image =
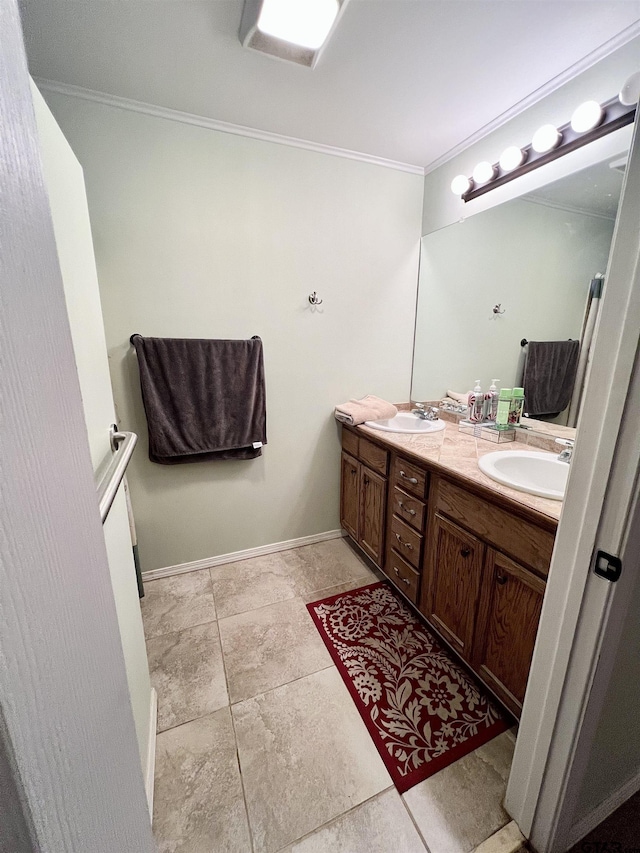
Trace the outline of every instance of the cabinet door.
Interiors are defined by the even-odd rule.
[[[480,590],[485,545],[471,534],[436,513],[433,517],[429,540],[429,553],[427,559],[427,576],[423,583],[422,611],[427,618],[461,656],[470,660],[475,620]]]
[[[386,480],[362,464],[360,470],[360,506],[359,529],[359,542],[362,548],[379,567],[383,565],[384,529],[386,494]]]
[[[340,517],[341,525],[354,540],[358,541],[359,531],[360,477],[360,463],[342,451],[341,460],[341,484]]]
[[[488,549],[487,554],[474,651],[474,668],[511,710],[519,716],[522,705],[532,657],[545,587],[545,583],[531,572],[492,549]]]

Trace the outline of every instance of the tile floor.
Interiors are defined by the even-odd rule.
[[[338,672],[306,610],[305,604],[380,579],[345,539],[335,540],[146,583],[142,608],[152,681],[158,692],[159,705],[154,816],[154,831],[160,853],[390,853],[468,853],[510,821],[501,805],[513,753],[514,737],[509,731],[399,797]]]

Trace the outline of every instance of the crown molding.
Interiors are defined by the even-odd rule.
[[[463,140],[440,157],[425,166],[424,171],[425,176],[446,164],[471,146],[480,141],[510,121],[595,65],[602,60],[640,35],[640,20],[625,29],[542,86],[498,116],[473,134]]]
[[[62,83],[44,78],[34,77],[34,81],[40,90],[98,103],[111,107],[206,129],[250,138],[266,142],[284,145],[323,154],[362,162],[412,174],[424,176],[424,167],[395,161],[359,152],[230,123],[105,93],[70,84]]]
[[[553,201],[545,198],[539,197],[534,194],[528,194],[519,198],[519,200],[525,202],[563,211],[604,220],[611,222],[615,222],[616,216],[611,216],[591,210],[563,203]]]

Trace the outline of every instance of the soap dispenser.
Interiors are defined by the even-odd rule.
[[[496,419],[499,397],[497,384],[501,380],[497,379],[493,379],[488,392],[485,396],[486,406],[486,419],[494,423]]]
[[[477,379],[473,392],[470,392],[468,397],[469,407],[469,420],[476,423],[482,422],[484,414],[484,395],[481,390],[480,379]]]

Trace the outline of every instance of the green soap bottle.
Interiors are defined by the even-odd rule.
[[[496,418],[496,427],[503,430],[509,428],[509,417],[512,395],[512,389],[508,388],[504,388],[500,390],[499,394]]]
[[[520,423],[525,401],[524,396],[524,388],[520,387],[514,387],[512,391],[512,396],[509,413],[509,421],[510,425],[516,425]]]

